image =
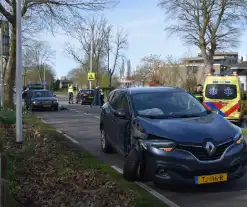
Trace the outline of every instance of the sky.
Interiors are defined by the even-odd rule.
[[[164,30],[166,23],[164,13],[157,5],[157,0],[121,0],[119,4],[113,9],[103,11],[105,17],[108,19],[109,23],[113,25],[114,28],[122,27],[128,34],[128,48],[125,52],[125,56],[130,59],[133,70],[139,64],[142,57],[152,54],[160,55],[164,58],[171,55],[175,58],[185,57],[188,54],[196,56],[199,52],[198,48],[185,46],[181,40],[177,36],[168,37],[168,34]],[[49,34],[43,34],[42,39],[49,42],[51,46],[56,52],[56,57],[53,62],[53,66],[56,72],[57,77],[66,76],[69,70],[78,66],[78,64],[64,52],[65,42],[69,40],[75,43],[71,38],[61,34],[56,34],[55,37]],[[247,55],[247,33],[245,33],[242,38],[240,47],[233,52],[239,52],[239,56],[243,56]]]

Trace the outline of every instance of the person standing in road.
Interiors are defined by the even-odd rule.
[[[194,91],[193,95],[201,102],[203,102],[203,88],[201,84],[198,84],[195,91]]]
[[[100,89],[100,107],[102,107],[104,103],[104,94],[102,89]]]
[[[99,86],[97,86],[94,91],[94,99],[91,105],[90,106],[92,109],[92,106],[97,105],[99,105],[100,97],[100,93]]]
[[[69,104],[71,104],[72,101],[72,105],[74,103],[73,100],[73,94],[74,90],[73,89],[73,85],[71,84],[68,88]]]

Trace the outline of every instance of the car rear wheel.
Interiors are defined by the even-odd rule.
[[[140,161],[138,152],[136,149],[132,149],[128,156],[127,157],[124,164],[123,172],[123,176],[125,180],[130,181],[138,181],[136,180],[142,181],[146,180],[145,175],[144,165]]]
[[[114,151],[111,145],[107,139],[106,136],[104,129],[101,129],[101,148],[104,153],[110,153],[114,152]]]

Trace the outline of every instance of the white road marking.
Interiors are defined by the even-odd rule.
[[[65,133],[60,130],[55,129],[57,130],[56,131],[64,136],[71,141],[76,144],[78,144],[80,143]],[[41,119],[42,121],[43,122],[47,124],[49,124],[51,123],[47,123],[45,120]]]
[[[166,204],[167,204],[171,207],[181,207],[179,206],[170,200],[166,197],[162,195],[150,187],[145,184],[141,182],[135,182],[138,186],[142,188],[148,192],[161,201]],[[116,166],[111,166],[112,168],[118,172],[118,173],[123,174],[123,170]]]
[[[123,170],[116,166],[111,166],[112,168],[118,172],[118,173],[123,174]]]
[[[70,109],[68,110],[74,111],[78,113],[79,113],[81,112],[75,109]]]
[[[48,124],[45,120],[41,118],[42,122],[45,122],[43,123]]]
[[[101,117],[97,116],[93,116],[98,119]]]
[[[76,144],[78,144],[80,143],[68,135],[64,133],[63,134],[64,136],[71,141]]]

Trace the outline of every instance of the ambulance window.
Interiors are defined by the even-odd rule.
[[[205,93],[206,98],[213,99],[219,99],[228,100],[235,99],[237,96],[237,89],[236,85],[228,84],[209,84],[206,86]]]

